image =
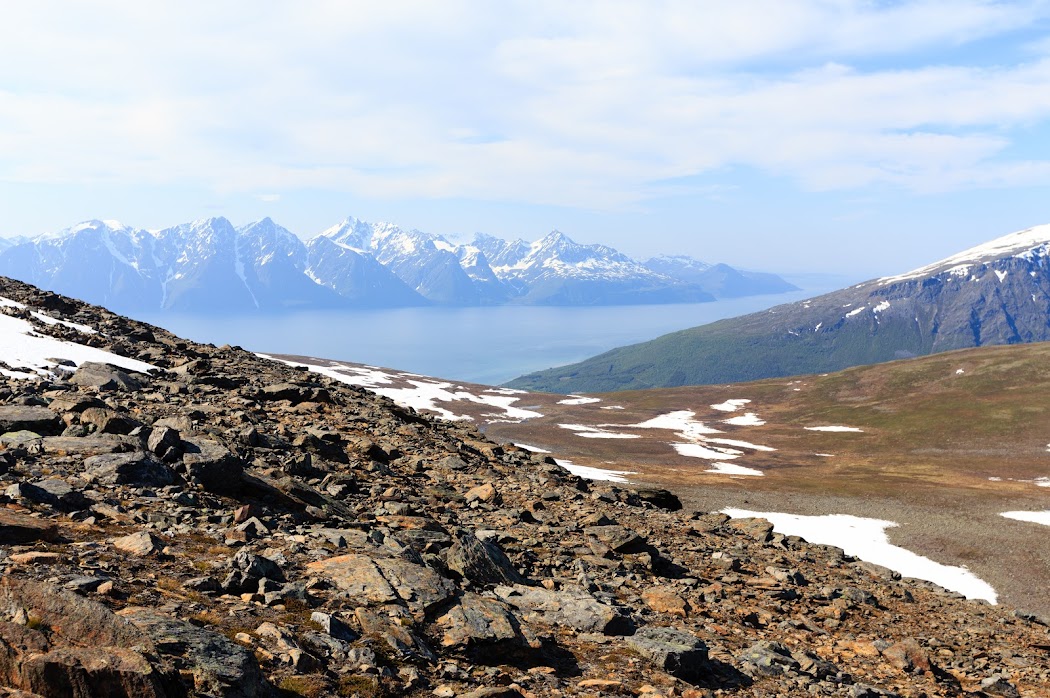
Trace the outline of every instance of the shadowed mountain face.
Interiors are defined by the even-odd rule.
[[[1050,224],[1015,233],[906,274],[871,281],[819,297],[666,335],[651,341],[612,350],[583,362],[523,376],[509,383],[512,387],[557,392],[603,391],[731,382],[821,372],[962,348],[1050,340]]]
[[[724,265],[711,265],[687,258],[676,258],[661,269],[637,262],[604,245],[580,245],[557,231],[531,244],[478,235],[471,245],[455,245],[437,235],[349,218],[306,242],[268,218],[237,228],[224,218],[209,218],[158,231],[137,230],[113,221],[88,221],[53,235],[0,243],[0,273],[127,312],[170,310],[186,312],[272,312],[297,309],[376,308],[431,305],[470,306],[513,304],[546,305],[602,305],[692,302],[793,290],[778,277],[738,271]],[[711,270],[700,280],[690,277],[699,268]]]

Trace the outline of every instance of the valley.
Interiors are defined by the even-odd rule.
[[[549,454],[586,476],[665,487],[677,493],[686,507],[706,512],[729,508],[808,515],[845,514],[897,522],[888,532],[891,542],[948,566],[964,566],[997,590],[1002,600],[1046,614],[1050,611],[1050,592],[1043,583],[1050,565],[1050,548],[1028,542],[1043,535],[1040,524],[1004,518],[1003,512],[1048,510],[1050,499],[1050,343],[965,350],[818,375],[717,386],[703,386],[569,396],[526,392],[446,381],[384,369],[301,357],[280,357],[341,380],[368,387],[400,403],[448,419],[471,420],[490,437]]]

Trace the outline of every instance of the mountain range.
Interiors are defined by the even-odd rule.
[[[876,279],[811,299],[666,335],[653,340],[612,350],[579,363],[530,374],[508,383],[511,387],[556,392],[588,392],[735,382],[781,376],[829,372],[849,367],[963,348],[1050,340],[1050,224],[1010,234],[907,273]]]
[[[44,237],[5,240],[0,246],[0,273],[59,292],[127,312],[169,310],[194,313],[420,306],[545,305],[600,305],[704,302],[723,298],[797,290],[776,275],[737,270],[724,264],[711,265],[688,257],[657,257],[641,263],[608,246],[579,244],[557,230],[532,243],[477,234],[470,244],[456,245],[439,236],[384,223],[369,223],[350,217],[306,242],[268,218],[238,228],[220,216],[155,231],[132,228],[115,221],[92,220]]]

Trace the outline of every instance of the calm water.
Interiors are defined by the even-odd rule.
[[[650,339],[658,335],[816,295],[821,289],[698,304],[560,308],[550,307],[425,308],[348,311],[317,311],[280,315],[199,316],[170,313],[148,315],[139,318],[196,341],[238,345],[254,351],[303,355],[363,363],[469,382],[498,384],[529,372],[578,361],[615,347]]]

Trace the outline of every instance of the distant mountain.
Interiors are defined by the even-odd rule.
[[[753,295],[784,293],[800,289],[796,286],[790,283],[775,274],[738,270],[725,264],[710,264],[685,256],[662,256],[649,259],[643,263],[645,267],[657,273],[697,285],[705,291],[719,298],[734,298]]]
[[[962,348],[1050,340],[1050,224],[1008,235],[906,274],[877,279],[819,297],[662,336],[649,342],[615,349],[585,361],[524,376],[507,384],[513,387],[558,392],[588,392],[731,382],[771,377],[815,373]]]
[[[547,305],[606,305],[642,303],[702,302],[714,300],[714,296],[695,285],[651,270],[613,249],[603,245],[581,245],[559,231],[554,231],[525,248],[519,242],[509,243],[498,257],[505,263],[493,267],[496,276],[519,292],[518,302]]]
[[[369,223],[351,217],[306,242],[268,218],[237,228],[222,217],[204,219],[157,231],[134,229],[114,221],[89,221],[57,233],[0,244],[0,273],[125,312],[168,310],[196,313],[274,312],[294,309],[367,308],[431,305],[470,306],[513,304],[552,305],[598,305],[693,302],[794,289],[777,276],[744,272],[683,257],[662,266],[640,263],[605,245],[583,245],[556,231],[531,244],[478,234],[471,244],[457,245],[439,236],[384,223]],[[707,270],[696,278],[695,269]]]

